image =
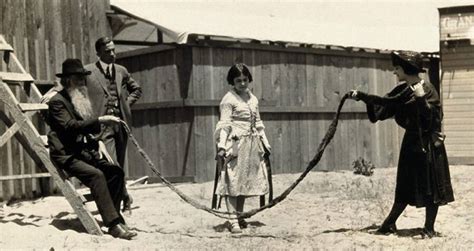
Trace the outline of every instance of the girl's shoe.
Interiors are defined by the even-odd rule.
[[[246,228],[248,227],[248,223],[243,219],[238,219],[238,223],[241,229],[242,228]]]
[[[240,226],[239,227],[239,223],[236,219],[235,221],[232,221],[230,227],[230,232],[234,234],[242,233],[242,230]]]

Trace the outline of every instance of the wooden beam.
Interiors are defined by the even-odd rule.
[[[134,50],[117,54],[117,59],[154,53],[157,52],[174,49],[180,47],[206,47],[219,48],[242,49],[269,51],[277,52],[300,53],[333,56],[358,57],[358,58],[383,59],[390,60],[390,50],[383,50],[368,48],[358,48],[329,45],[311,45],[310,47],[290,46],[286,46],[270,44],[252,43],[245,43],[234,40],[230,41],[206,40],[198,40],[199,44],[175,44],[171,43],[167,44],[161,44],[141,49]],[[188,37],[191,39],[193,34]]]
[[[31,103],[20,103],[19,105],[20,109],[24,112],[29,111],[48,110],[48,106],[47,104]]]
[[[139,103],[135,104],[132,108],[134,110],[147,110],[156,109],[171,108],[194,107],[218,107],[221,100],[204,100],[186,99],[182,99],[184,100],[168,101],[155,102]],[[276,101],[272,100],[268,101],[267,100],[263,100],[259,102],[261,106],[272,106],[276,105]]]
[[[448,156],[448,160],[450,165],[473,165],[474,163],[474,156],[468,156],[464,157],[456,156]]]
[[[148,178],[149,178],[148,176],[144,176],[138,179],[133,180],[132,182],[126,185],[127,187],[136,185],[137,184],[141,184],[147,182]]]
[[[0,50],[10,52],[14,52],[13,47],[10,46],[6,41],[3,35],[0,35]]]
[[[56,82],[58,81],[50,80],[34,80],[34,84],[36,85],[47,86],[52,86],[56,85]]]
[[[290,106],[286,106],[282,107],[276,106],[261,106],[260,108],[260,112],[263,113],[335,113],[336,108],[334,107],[312,107]],[[352,108],[343,108],[340,113],[366,113],[366,108],[364,107],[356,107]]]
[[[2,77],[3,81],[10,82],[19,82],[34,81],[33,77],[30,74],[26,73],[7,72],[0,72],[0,77],[1,79]]]
[[[173,44],[169,44],[165,45],[166,44],[161,44],[159,45],[153,46],[141,49],[118,53],[117,55],[117,59],[125,58],[143,55],[170,50],[177,48],[178,46]]]
[[[135,104],[132,108],[132,110],[151,110],[168,108],[197,107],[218,107],[221,100],[203,100],[185,99],[182,101],[175,101],[155,102],[143,103]],[[336,108],[334,107],[319,107],[297,106],[276,106],[276,101],[271,100],[267,101],[263,100],[259,102],[260,104],[260,112],[263,113],[334,113]],[[354,107],[352,108],[343,108],[341,113],[366,113],[366,107]]]
[[[4,134],[0,136],[0,147],[1,147],[13,136],[18,132],[21,127],[19,123],[15,123],[10,127],[8,128]]]
[[[0,51],[8,51],[12,52],[13,50],[13,49],[9,44],[5,43],[4,43],[0,41]]]
[[[172,108],[184,107],[184,105],[183,101],[179,100],[175,101],[168,101],[156,102],[140,103],[134,104],[132,107],[133,110],[151,110],[155,109]]]
[[[49,173],[36,173],[34,174],[26,174],[14,175],[4,176],[0,176],[0,181],[16,180],[21,179],[27,179],[40,178],[51,177],[51,174]]]
[[[48,147],[48,136],[46,135],[41,135],[40,138],[46,147],[47,145]]]
[[[218,107],[220,103],[220,100],[201,100],[189,99],[185,99],[184,102],[184,106],[191,107]]]
[[[189,182],[193,183],[194,181],[194,176],[175,176],[173,177],[165,177],[166,179],[172,183],[182,183]],[[158,183],[162,183],[162,180],[158,177],[154,176],[156,177],[149,177],[147,178],[148,184]],[[139,179],[139,177],[132,177],[132,179]],[[133,185],[132,187],[134,187]]]

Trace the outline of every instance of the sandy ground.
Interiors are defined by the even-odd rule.
[[[249,220],[250,226],[241,234],[230,234],[226,228],[225,220],[195,209],[184,202],[166,187],[160,184],[142,185],[130,190],[135,200],[133,212],[125,216],[130,226],[140,234],[132,241],[115,239],[109,235],[95,236],[86,233],[65,199],[60,196],[53,196],[30,201],[17,202],[0,208],[0,249],[49,249],[126,250],[173,249],[184,250],[234,249],[295,250],[308,249],[337,250],[348,249],[363,250],[367,249],[412,250],[474,250],[474,166],[451,166],[452,181],[455,191],[456,201],[440,208],[435,228],[444,236],[431,239],[422,239],[418,229],[424,224],[424,209],[409,207],[402,215],[397,223],[399,230],[398,235],[381,236],[372,234],[376,226],[380,224],[389,210],[393,199],[395,175],[395,168],[377,169],[372,177],[356,175],[349,171],[324,173],[320,172],[313,172],[299,185],[287,199],[275,207],[256,215]],[[209,206],[212,182],[200,184],[179,184],[179,189]],[[274,175],[275,192],[277,195],[296,179],[298,174]],[[257,199],[250,199],[246,205],[246,209],[257,206]],[[95,210],[95,204],[87,203],[90,209]]]

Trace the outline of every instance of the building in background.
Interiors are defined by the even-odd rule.
[[[442,8],[439,9],[440,17],[440,47],[442,99],[444,110],[444,123],[443,128],[447,136],[446,141],[446,146],[450,163],[455,164],[474,164],[474,5],[469,6],[462,6]]]

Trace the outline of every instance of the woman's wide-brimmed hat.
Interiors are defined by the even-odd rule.
[[[426,72],[423,68],[423,59],[421,54],[416,52],[406,51],[394,51],[391,53],[391,57],[393,65],[398,65],[403,66],[401,67],[405,69],[410,68],[416,71],[421,72]]]
[[[72,75],[87,75],[91,74],[91,71],[87,71],[83,66],[81,60],[77,59],[66,59],[62,64],[62,72],[55,75],[58,77],[66,77]]]

